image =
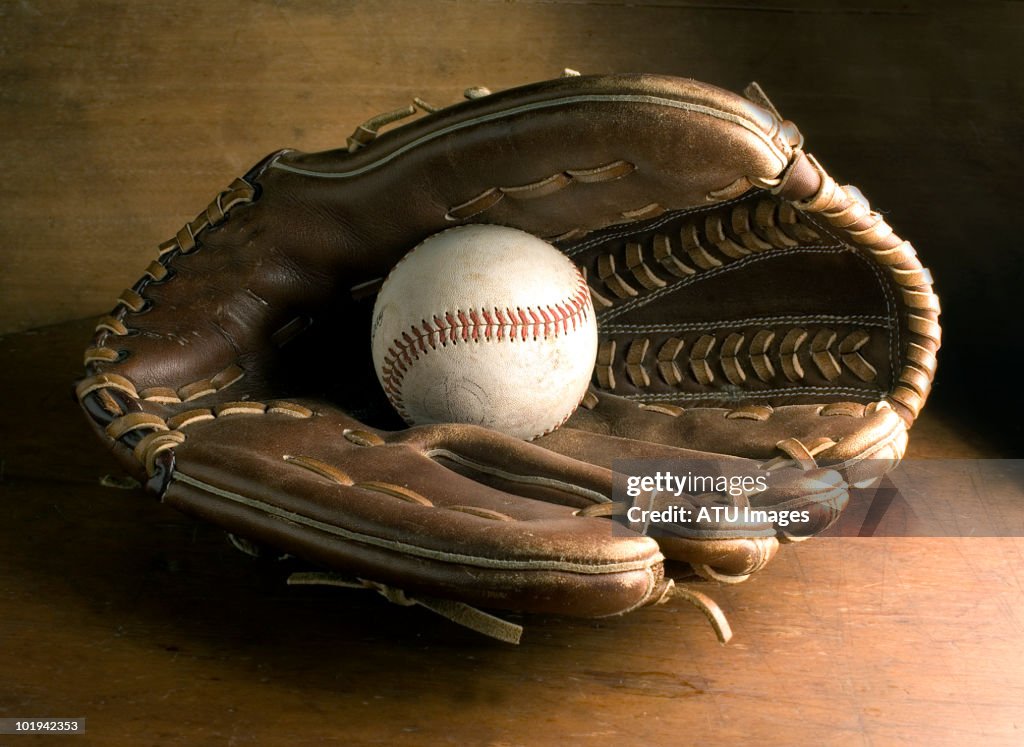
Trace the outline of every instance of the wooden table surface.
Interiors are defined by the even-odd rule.
[[[785,547],[770,568],[744,585],[711,588],[737,634],[729,646],[719,646],[700,614],[678,601],[605,622],[528,617],[521,647],[492,642],[418,608],[397,608],[371,593],[285,586],[285,569],[248,558],[230,547],[222,533],[162,506],[138,490],[111,487],[119,473],[88,430],[69,393],[92,322],[85,320],[0,338],[5,403],[0,412],[0,717],[86,717],[87,733],[72,737],[0,737],[0,744],[55,743],[118,745],[379,744],[602,745],[718,744],[755,741],[767,744],[1021,744],[1024,740],[1024,540],[1018,538],[828,538]],[[1000,456],[979,434],[934,409],[916,426],[910,454],[920,457]]]

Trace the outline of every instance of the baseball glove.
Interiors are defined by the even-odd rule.
[[[939,342],[938,305],[928,270],[855,188],[838,185],[803,147],[803,138],[753,84],[743,97],[691,80],[649,75],[580,76],[567,70],[564,77],[497,93],[473,88],[459,105],[437,110],[421,101],[360,125],[344,148],[324,153],[276,152],[235,181],[171,239],[97,327],[76,392],[92,426],[117,458],[164,502],[227,529],[241,549],[269,546],[310,564],[294,581],[362,585],[402,604],[418,603],[501,639],[518,640],[520,628],[478,608],[596,617],[620,614],[679,595],[703,608],[724,640],[729,626],[708,596],[674,581],[694,570],[702,578],[736,582],[765,567],[781,541],[809,537],[831,526],[848,500],[848,486],[873,482],[902,458],[909,428],[928,396]],[[591,392],[563,427],[530,443],[467,424],[404,425],[388,403],[372,369],[369,332],[374,293],[396,261],[427,236],[465,222],[513,226],[547,239],[582,268],[598,315],[599,347]],[[613,524],[613,459],[708,459],[733,469],[766,475],[767,489],[753,495],[649,493],[647,505],[755,507],[761,519],[703,523],[655,540],[635,523]],[[808,512],[798,531],[771,519],[780,507]],[[383,125],[419,112],[425,115],[382,133]]]

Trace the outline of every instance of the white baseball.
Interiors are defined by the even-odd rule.
[[[380,290],[374,309],[372,328],[372,354],[377,375],[392,404],[409,424],[456,422],[483,425],[520,438],[531,439],[555,429],[571,415],[586,393],[597,353],[596,319],[588,287],[576,266],[553,246],[526,232],[501,226],[467,225],[442,231],[422,241],[395,266]]]

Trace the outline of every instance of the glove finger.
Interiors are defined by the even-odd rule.
[[[675,526],[668,536],[660,526],[657,539],[666,558],[689,563],[695,567],[706,567],[726,576],[744,577],[764,567],[774,555],[779,540],[797,540],[818,534],[833,524],[849,501],[847,484],[838,472],[789,459],[767,470],[761,462],[725,454],[716,454],[565,426],[537,440],[537,444],[578,460],[615,468],[617,460],[642,460],[649,464],[686,464],[701,472],[704,467],[713,474],[723,469],[730,474],[762,475],[767,486],[766,490],[735,498],[725,495],[656,495],[650,508],[660,511],[669,506],[678,506],[688,509],[695,518],[701,507],[723,506],[762,512],[725,515],[717,520],[714,515],[697,523]],[[790,523],[793,512],[806,512],[806,520]]]
[[[608,393],[592,391],[566,424],[569,428],[664,444],[685,446],[695,451],[734,455],[771,463],[802,461],[807,464],[838,470],[849,483],[859,485],[881,477],[899,462],[907,444],[907,428],[902,418],[884,401],[866,405],[850,402],[813,405],[790,405],[775,407],[752,404],[738,404],[732,408],[684,407],[666,403],[646,404]]]
[[[451,427],[417,435],[415,429],[389,441],[338,410],[320,406],[304,418],[251,408],[194,418],[177,430],[186,437],[174,447],[175,463],[163,501],[218,524],[230,531],[329,567],[405,590],[497,608],[565,613],[591,617],[613,614],[658,600],[668,588],[662,576],[662,556],[654,540],[624,530],[613,532],[608,522],[582,515],[570,505],[505,492],[444,467],[422,447],[441,448],[467,463],[477,456],[480,442],[494,444],[495,435],[472,428]],[[515,441],[515,453],[526,453],[521,471],[514,458],[504,465],[509,485],[545,464],[554,474],[555,454]],[[559,489],[575,501],[598,500],[592,485],[578,490],[568,485],[563,468]],[[457,442],[469,442],[471,447],[461,451]]]

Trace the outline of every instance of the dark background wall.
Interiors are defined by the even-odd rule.
[[[420,96],[437,104],[454,102],[469,84],[501,88],[555,75],[566,65],[586,72],[649,71],[693,77],[736,90],[757,79],[785,116],[800,124],[811,150],[839,180],[857,184],[933,269],[944,308],[945,340],[934,397],[994,421],[1001,417],[993,399],[1021,417],[1021,397],[1013,380],[1019,356],[1022,256],[1016,194],[1021,176],[1024,4],[1013,2],[698,2],[616,3],[578,2],[312,2],[101,3],[68,1],[0,3],[0,334],[103,312],[153,255],[155,247],[263,154],[284,146],[315,150],[339,146],[358,122]]]

